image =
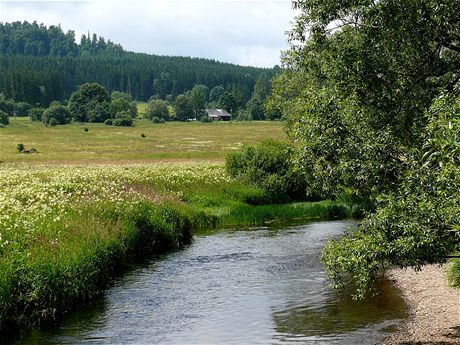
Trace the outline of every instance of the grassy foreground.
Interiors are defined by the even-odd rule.
[[[286,138],[280,122],[217,122],[211,123],[189,122],[170,122],[163,124],[154,124],[148,120],[135,120],[134,127],[116,127],[90,123],[83,124],[73,123],[69,125],[50,127],[44,127],[42,123],[31,121],[27,118],[10,118],[10,125],[0,129],[0,160],[7,163],[16,162],[62,164],[81,164],[131,162],[147,162],[167,160],[214,159],[223,160],[227,152],[238,149],[245,143],[253,144],[267,138],[282,140]],[[21,143],[28,149],[35,148],[40,153],[36,154],[19,154],[16,146]]]
[[[247,201],[258,203],[264,199],[264,193],[259,189],[243,185],[227,176],[222,164],[203,162],[131,165],[67,166],[54,167],[8,164],[0,165],[0,255],[0,328],[4,331],[13,327],[27,327],[55,320],[77,305],[100,293],[114,276],[135,256],[177,248],[190,241],[192,231],[199,228],[228,227],[235,225],[255,225],[271,220],[344,217],[351,212],[350,207],[327,202],[280,205],[250,206]]]

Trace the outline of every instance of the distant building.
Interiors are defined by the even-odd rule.
[[[230,121],[232,117],[231,116],[226,110],[222,109],[205,109],[205,111],[208,117],[209,117],[213,120],[222,121]]]

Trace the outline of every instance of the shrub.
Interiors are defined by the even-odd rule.
[[[165,119],[161,118],[159,122],[161,124],[163,124],[167,121]]]
[[[105,125],[111,125],[109,126],[113,125],[113,120],[111,119],[106,119],[104,122]]]
[[[155,123],[160,123],[160,118],[155,116],[156,117],[152,117],[152,122]]]
[[[5,125],[2,123],[0,123],[0,128],[5,128]]]
[[[85,132],[88,132],[89,130],[86,126],[84,129]]]
[[[212,119],[208,116],[204,115],[206,116],[202,116],[200,120],[202,123],[207,123],[212,122]]]
[[[128,127],[133,125],[133,119],[130,115],[125,112],[121,112],[117,114],[115,119],[112,122],[114,126],[128,126]]]
[[[1,110],[0,111],[0,123],[4,125],[8,125],[9,123],[9,115],[5,112]]]
[[[66,107],[62,105],[54,105],[45,110],[42,117],[42,120],[45,125],[55,126],[56,125],[62,125],[70,123],[72,118],[70,112],[67,107]]]
[[[15,104],[15,108],[16,116],[20,117],[24,117],[29,116],[29,111],[31,110],[31,106],[29,103],[23,102],[19,102]]]
[[[25,147],[24,144],[21,143],[17,145],[17,150],[20,152],[24,151]]]
[[[293,169],[290,162],[292,154],[292,149],[289,144],[271,140],[267,140],[256,146],[244,146],[241,151],[228,154],[226,158],[226,169],[231,176],[253,184],[264,189],[267,194],[268,201],[273,202],[286,202],[292,200],[300,200],[306,198],[305,194],[306,186],[302,176]]]
[[[29,114],[30,119],[33,121],[42,121],[42,117],[45,110],[45,109],[40,107],[37,107],[30,109]]]
[[[152,119],[156,117],[162,119],[168,119],[169,117],[169,110],[167,104],[167,102],[162,100],[156,99],[154,99],[149,102],[147,111],[145,115],[150,119]]]
[[[10,116],[13,116],[15,107],[14,102],[9,100],[8,101],[0,99],[0,111],[2,111],[6,113]]]
[[[143,132],[141,135],[142,138],[145,138],[146,136]]]

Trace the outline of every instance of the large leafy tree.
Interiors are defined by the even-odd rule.
[[[323,196],[336,196],[346,190],[360,196],[368,197],[393,188],[405,166],[411,147],[420,144],[420,132],[426,124],[424,113],[442,86],[452,87],[459,77],[460,61],[458,41],[460,16],[458,10],[459,0],[435,2],[426,0],[399,1],[395,0],[375,1],[367,0],[327,1],[304,0],[292,2],[300,11],[290,37],[293,47],[285,56],[286,71],[275,83],[274,97],[282,98],[283,114],[287,118],[288,132],[299,148],[299,161],[309,179],[325,182],[311,187],[321,190]]]
[[[281,111],[286,121],[288,133],[296,149],[295,164],[308,182],[308,193],[317,193],[325,197],[338,197],[344,194],[374,202],[382,198],[386,200],[372,217],[365,221],[355,234],[329,246],[324,258],[333,278],[343,277],[343,273],[349,273],[358,284],[360,296],[366,291],[374,277],[385,264],[418,265],[424,262],[439,262],[458,244],[458,227],[446,210],[435,214],[434,210],[443,208],[435,200],[440,195],[452,201],[446,209],[458,207],[458,194],[448,188],[459,187],[453,169],[458,162],[454,160],[448,169],[442,161],[456,157],[452,146],[434,144],[443,131],[429,128],[445,128],[447,119],[439,120],[447,110],[453,117],[450,122],[454,134],[458,116],[455,87],[460,77],[460,23],[459,0],[430,1],[426,0],[325,0],[301,0],[292,2],[299,13],[289,37],[293,48],[284,55],[285,71],[275,80],[269,102]],[[444,183],[436,171],[431,173],[429,188],[415,188],[428,172],[422,158],[430,144],[443,167]],[[433,220],[427,226],[426,217],[431,211]],[[438,99],[441,94],[449,99],[448,104]],[[404,210],[408,210],[410,221],[403,217]],[[435,104],[443,104],[442,109],[451,109],[441,111]]]
[[[71,95],[69,102],[69,108],[74,119],[79,122],[102,122],[109,117],[109,111],[110,96],[104,87],[97,83],[86,83],[79,86],[81,87]]]

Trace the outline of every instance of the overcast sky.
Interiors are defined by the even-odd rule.
[[[60,24],[64,31],[75,30],[78,42],[83,33],[95,33],[122,45],[126,50],[163,55],[176,55],[209,58],[244,65],[271,67],[279,63],[280,51],[288,49],[285,32],[290,29],[294,15],[290,0],[185,0],[139,0],[47,1],[0,0],[0,22],[25,21],[43,23],[48,26]]]

